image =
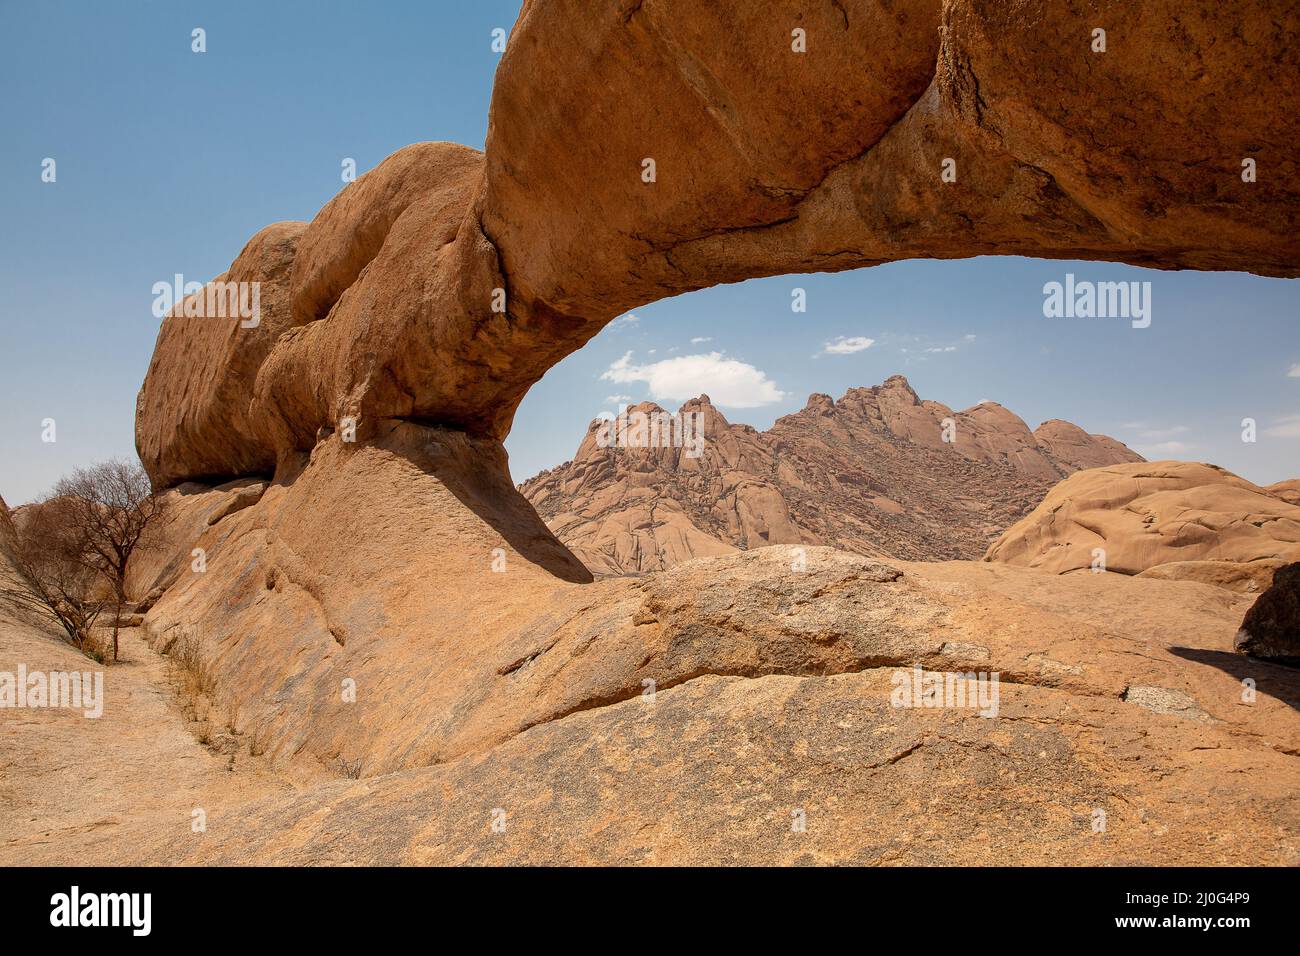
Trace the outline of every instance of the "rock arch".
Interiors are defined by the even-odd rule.
[[[593,5],[577,0],[526,2],[497,73],[485,154],[447,143],[408,146],[344,189],[309,225],[278,223],[254,237],[225,278],[264,283],[262,324],[251,331],[212,318],[170,319],[164,326],[139,400],[139,452],[158,484],[268,469],[315,444],[318,431],[355,418],[366,438],[377,420],[399,418],[461,428],[474,437],[504,438],[524,393],[546,370],[626,309],[681,292],[762,275],[856,268],[904,258],[1006,254],[1112,260],[1164,268],[1235,269],[1290,277],[1300,272],[1300,190],[1293,145],[1300,140],[1300,6],[1239,4],[1228,13],[1169,0],[1094,5],[1062,0],[1010,5],[992,0],[848,0],[815,4],[652,0]],[[1106,21],[1108,51],[1092,52],[1093,21]],[[792,51],[788,36],[796,26],[807,31],[807,52]],[[1242,159],[1256,160],[1258,180],[1243,182]],[[657,160],[654,183],[640,176],[644,157]],[[955,183],[940,175],[945,160],[954,160]]]
[[[200,635],[235,725],[256,731],[277,756],[361,760],[366,775],[475,753],[546,719],[635,695],[644,675],[666,687],[695,673],[791,673],[790,648],[721,647],[702,661],[680,639],[711,593],[684,607],[655,584],[629,579],[594,582],[510,486],[501,444],[524,393],[545,371],[630,307],[681,292],[762,275],[857,268],[910,257],[953,258],[993,253],[1119,261],[1161,268],[1237,269],[1278,276],[1300,275],[1300,193],[1293,147],[1300,141],[1300,5],[1141,0],[1100,4],[1071,0],[830,0],[826,1],[528,0],[498,70],[485,154],[443,142],[411,145],[347,187],[309,224],[279,223],[254,236],[223,279],[262,282],[260,322],[177,316],[165,320],[137,407],[137,449],[158,487],[275,473],[260,502],[229,513],[219,489],[178,488],[185,515],[168,546],[181,555],[203,546],[208,570],[137,583],[168,588],[146,622],[161,647],[188,631]],[[897,578],[861,560],[827,554],[817,572],[864,590],[863,602],[909,604],[917,615],[945,613]],[[917,660],[925,646],[881,640],[838,659],[796,658],[829,674],[872,660]],[[782,573],[779,560],[752,552],[719,569],[728,588],[745,590]],[[1107,30],[1108,52],[1091,50],[1099,19]],[[357,702],[340,699],[341,680],[356,681]],[[1256,159],[1257,181],[1242,180],[1242,159]],[[791,49],[793,29],[805,30],[806,53]],[[641,177],[644,158],[656,159],[653,183]]]

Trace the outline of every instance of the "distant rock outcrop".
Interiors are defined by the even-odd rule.
[[[1287,503],[1300,506],[1300,479],[1288,479],[1265,487],[1264,490]]]
[[[1217,466],[1187,462],[1160,461],[1102,467],[1079,472],[1057,485],[1034,511],[1006,531],[989,549],[984,560],[1038,568],[1058,574],[1099,566],[1114,573],[1151,575],[1229,585],[1244,579],[1266,586],[1272,572],[1284,562],[1300,559],[1300,508]]]
[[[838,402],[816,393],[801,412],[782,417],[766,432],[729,422],[704,396],[684,403],[677,416],[702,415],[702,453],[692,458],[685,448],[600,447],[601,421],[592,422],[573,460],[519,485],[557,536],[595,573],[656,571],[689,559],[775,544],[827,544],[870,556],[925,560],[979,558],[996,535],[1028,512],[1056,482],[1086,462],[1116,463],[1143,460],[1120,442],[1056,420],[1033,432],[1013,413],[991,401],[957,413],[937,402],[920,400],[904,377],[895,374],[879,387],[850,389]],[[663,414],[658,405],[643,402],[627,413]]]
[[[1070,422],[1055,419],[1042,423],[1033,433],[1039,445],[1057,465],[1071,472],[1105,466],[1123,462],[1139,461],[1144,460],[1121,442],[1108,436],[1087,433]]]
[[[0,571],[7,571],[10,560],[10,550],[16,544],[17,534],[10,511],[3,498],[0,496]]]

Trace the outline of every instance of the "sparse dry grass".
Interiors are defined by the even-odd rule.
[[[215,671],[203,656],[199,639],[191,632],[185,631],[175,640],[170,650],[170,656],[177,665],[183,709],[192,720],[206,719],[206,713],[211,704],[216,686]]]
[[[215,670],[204,656],[200,639],[187,629],[172,641],[165,651],[174,664],[173,675],[178,701],[182,714],[190,726],[190,731],[201,744],[215,752],[227,750],[226,743],[227,733],[212,720],[217,682]]]
[[[340,775],[350,779],[359,779],[361,775],[362,765],[362,760],[358,759],[350,761],[340,754],[335,761],[335,768]]]
[[[255,728],[250,734],[237,729],[237,711],[232,707],[223,718],[217,710],[217,693],[218,681],[215,668],[203,652],[202,643],[192,631],[182,630],[177,637],[166,644],[163,652],[172,660],[178,703],[191,732],[197,740],[215,754],[229,757],[229,769],[233,770],[237,761],[245,756],[253,758],[261,757],[269,747],[270,736],[265,728]]]

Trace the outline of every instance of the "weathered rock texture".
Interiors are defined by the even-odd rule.
[[[1267,492],[1291,504],[1300,505],[1300,479],[1289,479],[1264,487]]]
[[[1246,614],[1235,640],[1236,649],[1253,656],[1288,664],[1300,665],[1300,563],[1292,563],[1275,572],[1271,587],[1263,593]]]
[[[893,376],[879,387],[850,389],[838,402],[816,393],[801,412],[783,417],[765,432],[729,423],[704,395],[683,405],[678,415],[701,414],[703,450],[697,458],[678,447],[640,448],[600,447],[601,422],[593,422],[572,461],[534,477],[519,487],[563,543],[593,571],[604,574],[658,570],[692,558],[775,544],[828,544],[867,555],[924,560],[980,557],[997,535],[1030,511],[1057,481],[1080,467],[1143,460],[1121,443],[1058,420],[1033,430],[1003,406],[990,402],[957,413],[936,401],[921,401],[903,376]],[[628,412],[662,415],[657,405],[644,402]],[[951,443],[943,440],[946,420],[952,422]]]
[[[1297,864],[1300,782],[1293,769],[1300,740],[1300,672],[1232,653],[1232,638],[1250,598],[1203,585],[1108,575],[1051,576],[1027,569],[980,563],[904,564],[892,570],[854,556],[812,547],[804,576],[788,572],[794,549],[777,546],[726,558],[697,560],[661,574],[572,588],[581,603],[514,612],[521,626],[483,633],[467,648],[448,647],[430,614],[375,645],[350,718],[355,739],[339,733],[349,764],[390,731],[406,726],[420,746],[436,749],[459,721],[459,757],[372,777],[381,763],[367,758],[360,781],[338,780],[244,803],[233,781],[186,803],[202,763],[153,760],[145,789],[107,768],[96,787],[65,788],[84,807],[55,806],[27,783],[34,768],[84,765],[84,738],[24,730],[11,773],[0,779],[0,862],[365,864],[638,863]],[[226,639],[223,673],[259,668],[254,657],[290,640],[304,667],[282,671],[263,701],[246,700],[236,720],[245,740],[274,741],[253,718],[274,714],[274,701],[302,702],[317,678],[310,638],[294,639],[270,592],[242,618],[260,630]],[[930,670],[1001,673],[999,714],[892,706],[896,673],[915,662]],[[106,673],[108,716],[121,715],[135,667]],[[477,672],[474,682],[441,688],[435,655]],[[423,722],[402,713],[425,694],[459,696]],[[496,575],[541,596],[528,569],[521,567]],[[369,587],[372,600],[400,606],[402,588]],[[189,810],[208,808],[208,832],[194,835]],[[408,686],[420,658],[430,661],[427,680]],[[238,575],[239,566],[215,561],[208,574]],[[609,624],[583,633],[609,601]],[[1257,682],[1253,703],[1243,703],[1241,680]],[[564,622],[589,601],[585,625]],[[135,726],[128,755],[135,762],[141,735]],[[382,481],[368,510],[393,490]],[[355,671],[338,656],[334,678]],[[497,811],[505,813],[505,833],[493,831]],[[803,810],[806,829],[794,830],[795,810]],[[280,764],[293,746],[266,754]]]
[[[166,590],[186,571],[205,562],[207,555],[195,553],[198,542],[208,527],[238,510],[256,503],[268,487],[267,482],[248,477],[212,487],[188,481],[162,494],[167,522],[150,527],[127,568],[126,589],[129,597],[138,602],[157,589]],[[187,551],[175,545],[192,541],[195,547]]]
[[[281,335],[295,325],[290,294],[294,254],[305,226],[301,223],[280,223],[267,227],[253,237],[229,270],[213,282],[259,283],[257,322],[233,314],[224,318],[209,314],[185,316],[187,298],[163,321],[151,364],[137,401],[137,450],[156,486],[167,487],[184,480],[273,472],[276,461],[273,446],[264,439],[267,424],[249,405],[258,369]],[[209,311],[205,296],[202,305],[197,311]]]
[[[12,549],[17,543],[17,531],[11,514],[3,498],[0,496],[0,583],[8,584],[17,582],[16,573],[12,556]]]
[[[837,673],[937,650],[931,626],[946,613],[943,605],[918,593],[896,570],[827,549],[812,549],[808,570],[794,575],[786,552],[735,555],[692,573],[686,565],[665,576],[582,586],[591,576],[553,539],[524,499],[479,466],[484,451],[459,433],[393,422],[390,433],[374,444],[354,449],[335,439],[322,444],[293,484],[271,486],[258,504],[224,516],[191,539],[185,518],[176,519],[172,561],[155,558],[153,566],[181,566],[179,577],[149,613],[145,627],[156,647],[165,651],[184,636],[200,637],[235,729],[264,738],[272,759],[360,760],[366,774],[444,761],[492,745],[536,723],[640,693],[644,678],[666,688],[703,674]],[[181,512],[214,513],[212,501],[191,493],[172,505]],[[194,547],[205,553],[202,571],[189,562]],[[348,679],[358,689],[354,703],[342,693]]]
[[[1105,571],[1195,580],[1253,590],[1266,583],[1280,564],[1300,558],[1300,508],[1216,466],[1189,462],[1162,461],[1111,466],[1078,472],[1056,486],[1033,512],[1007,530],[990,548],[984,560],[1037,568],[1057,574],[1093,568],[1097,548],[1104,552]]]

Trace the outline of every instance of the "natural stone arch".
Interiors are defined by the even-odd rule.
[[[1121,261],[1146,266],[1300,274],[1294,144],[1300,141],[1300,5],[1206,4],[1160,0],[1099,4],[1077,0],[830,0],[826,3],[534,0],[525,4],[498,72],[486,154],[439,142],[408,147],[346,188],[309,224],[276,224],[254,237],[224,278],[263,283],[261,322],[181,316],[165,320],[137,408],[137,447],[157,486],[275,472],[260,502],[231,512],[220,489],[181,488],[168,572],[139,586],[167,588],[145,623],[158,647],[195,632],[223,687],[221,705],[279,757],[362,760],[365,775],[482,752],[531,726],[640,693],[643,675],[663,688],[702,673],[796,673],[806,647],[774,641],[755,659],[751,631],[703,656],[689,635],[694,616],[789,588],[786,556],[767,548],[720,560],[685,606],[673,579],[593,581],[510,485],[501,442],[524,395],[545,371],[628,308],[686,290],[763,275],[854,268],[911,257],[951,258],[996,253]],[[829,550],[815,556],[817,602],[851,582],[864,603],[898,600],[943,615],[896,572]],[[929,636],[893,647],[887,627],[849,655],[815,662],[821,673],[839,673],[868,661],[922,659]],[[1108,53],[1091,52],[1096,18],[1107,21]],[[208,555],[206,574],[184,573],[194,547]],[[816,626],[845,608],[810,604]],[[362,689],[355,704],[339,700],[342,679]],[[656,182],[643,182],[641,161],[654,153]],[[807,53],[790,49],[793,28],[805,30]],[[1240,163],[1255,158],[1257,181],[1242,180]],[[845,633],[861,630],[857,609],[843,619]],[[955,159],[956,182],[942,179],[943,159]]]
[[[358,422],[363,441],[386,418],[435,423],[500,441],[528,387],[627,308],[681,292],[763,275],[856,268],[911,257],[951,258],[993,253],[1109,260],[1167,268],[1236,269],[1287,277],[1300,273],[1294,143],[1300,140],[1300,7],[1242,4],[1233,18],[1170,0],[1096,5],[1068,0],[1011,5],[990,0],[852,0],[822,4],[624,0],[595,10],[580,0],[526,2],[498,71],[485,156],[447,143],[407,147],[345,189],[306,228],[284,223],[256,236],[227,277],[268,283],[267,321],[252,331],[204,318],[167,321],[140,399],[137,445],[157,483],[271,470],[346,418]],[[1099,20],[1107,25],[1108,51],[1094,52],[1090,35]],[[805,30],[806,52],[792,50],[790,32]],[[1257,180],[1243,181],[1243,159],[1256,161]],[[644,158],[655,159],[655,182],[641,176]]]

